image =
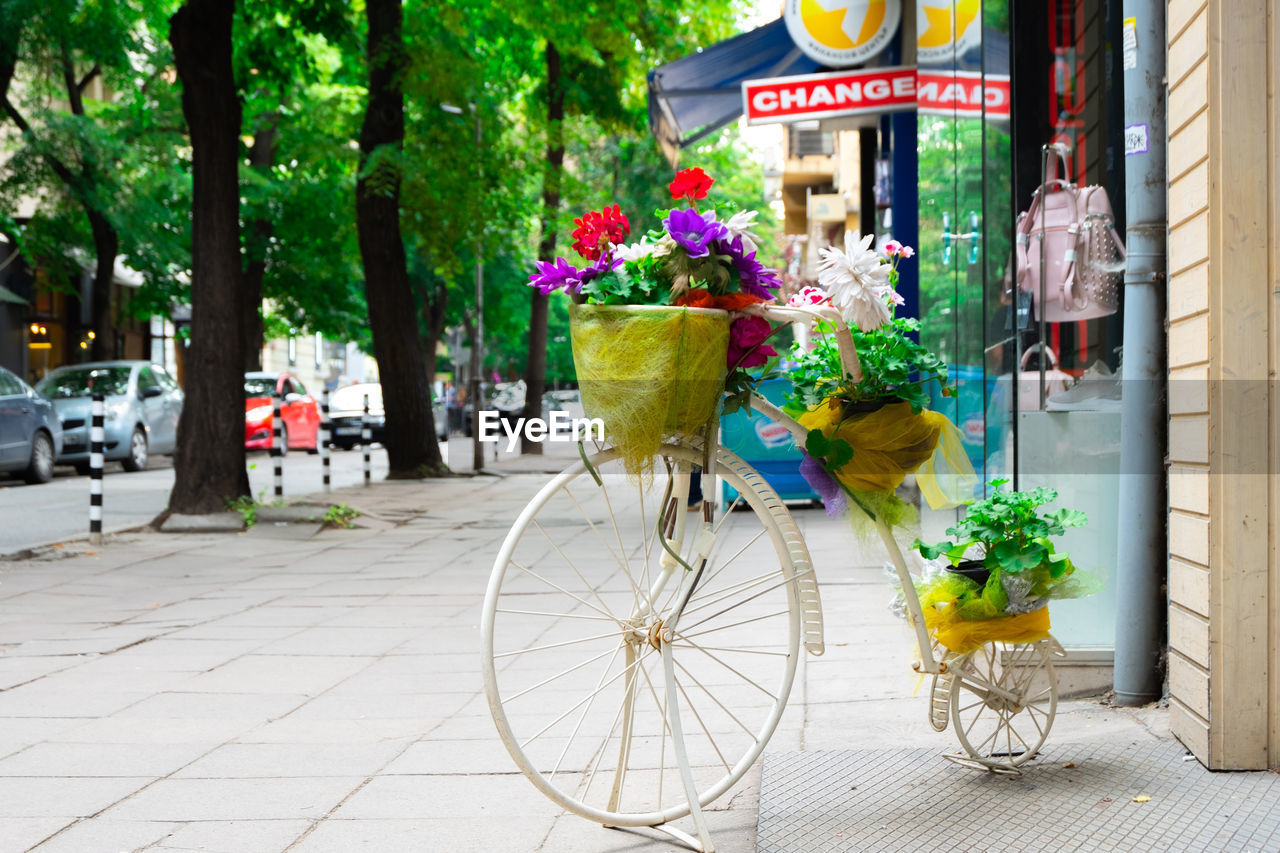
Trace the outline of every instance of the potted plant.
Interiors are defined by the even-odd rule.
[[[608,439],[621,451],[627,468],[636,474],[646,469],[666,434],[698,432],[715,418],[728,376],[762,364],[777,354],[765,342],[774,330],[762,317],[735,314],[749,305],[773,300],[780,279],[756,259],[755,212],[697,209],[715,180],[695,167],[679,172],[668,188],[678,207],[660,212],[662,228],[629,245],[630,223],[617,204],[575,219],[574,248],[589,264],[580,269],[563,258],[539,262],[529,284],[544,293],[565,291],[575,299],[570,311],[571,343],[586,415],[603,419]]]
[[[808,431],[802,472],[824,500],[830,515],[840,514],[851,502],[862,509],[862,515],[896,525],[910,520],[910,508],[893,494],[908,474],[926,467],[921,490],[932,507],[950,506],[970,496],[976,481],[952,423],[943,415],[927,411],[927,383],[938,382],[946,395],[947,365],[918,340],[919,320],[894,317],[895,307],[903,302],[895,290],[900,262],[913,256],[912,248],[890,240],[881,254],[872,248],[872,235],[859,239],[849,231],[843,249],[823,248],[818,287],[805,287],[792,297],[790,305],[830,305],[838,309],[849,327],[864,375],[856,379],[844,371],[829,325],[816,323],[811,347],[793,346],[792,395],[784,407]],[[940,448],[947,461],[945,467],[955,473],[948,490],[942,487],[929,466]]]
[[[1079,597],[1096,591],[1096,582],[1077,572],[1067,553],[1057,550],[1052,538],[1088,523],[1084,512],[1063,508],[1047,511],[1041,508],[1057,499],[1057,492],[1047,487],[1018,492],[1003,488],[1009,481],[993,480],[991,496],[968,504],[965,519],[945,531],[950,538],[931,545],[917,539],[913,546],[926,560],[947,559],[946,572],[926,575],[919,588],[927,625],[945,646],[961,652],[977,635],[963,624],[1038,614],[1015,627],[1016,631],[1048,632],[1047,611],[1040,613],[1051,598]],[[980,634],[985,639],[1021,639],[987,629]]]

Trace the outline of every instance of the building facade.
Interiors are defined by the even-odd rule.
[[[1280,768],[1280,572],[1277,568],[1277,535],[1280,530],[1280,487],[1277,434],[1280,408],[1274,375],[1280,358],[1279,298],[1280,272],[1280,11],[1269,0],[1171,0],[1167,6],[1168,164],[1168,334],[1169,422],[1168,670],[1172,732],[1210,769]]]

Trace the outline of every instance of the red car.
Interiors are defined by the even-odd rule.
[[[291,449],[304,449],[312,453],[318,452],[319,410],[316,400],[309,395],[299,379],[288,373],[253,372],[245,374],[245,449],[270,450],[272,443],[273,395],[282,397],[281,409],[285,452]]]

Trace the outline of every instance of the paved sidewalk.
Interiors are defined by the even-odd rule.
[[[348,489],[327,496],[363,511],[356,530],[321,530],[318,524],[264,522],[245,534],[123,534],[95,550],[75,542],[31,560],[0,564],[0,851],[380,851],[552,852],[674,850],[652,833],[607,830],[559,810],[520,775],[496,736],[480,686],[478,626],[481,602],[492,561],[511,522],[546,476],[570,457],[559,447],[548,459],[519,458],[495,464],[499,474]],[[815,510],[798,511],[824,585],[828,652],[804,663],[771,751],[933,747],[940,753],[956,744],[926,725],[926,698],[907,667],[912,640],[883,608],[889,594],[875,558],[858,552],[844,526]],[[1062,702],[1051,742],[1170,742],[1163,710],[1112,710],[1092,701]],[[754,850],[759,770],[710,814],[721,851]]]

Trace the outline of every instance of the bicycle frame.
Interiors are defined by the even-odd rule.
[[[920,657],[913,665],[914,670],[932,674],[945,673],[948,665],[932,654],[932,643],[924,623],[923,613],[915,587],[904,557],[889,527],[880,518],[872,518],[878,533],[893,563],[902,587],[912,626],[916,634]],[[851,334],[838,311],[828,306],[755,306],[748,311],[769,320],[787,323],[824,321],[832,325],[845,372],[853,382],[859,381],[863,375]],[[773,421],[787,428],[798,447],[804,447],[809,432],[789,415],[759,394],[754,393],[750,396],[752,409],[760,412]]]
[[[930,674],[946,673],[948,667],[946,661],[934,655],[913,579],[900,548],[889,527],[880,518],[872,518],[873,522],[897,573],[919,649],[919,659],[912,664],[914,670]],[[844,371],[853,382],[859,381],[863,374],[850,331],[837,310],[829,306],[759,306],[749,307],[746,312],[783,324],[825,322],[833,328]],[[671,527],[667,517],[671,510],[658,520],[660,540],[663,544],[662,571],[656,580],[645,604],[649,608],[679,566],[696,573],[681,602],[668,620],[669,630],[677,624],[685,604],[697,585],[701,568],[710,552],[715,535],[708,536],[708,527],[713,520],[712,511],[708,508],[704,514],[704,525],[698,533],[705,539],[695,552],[699,565],[683,563],[669,546],[663,528]],[[686,513],[681,511],[686,506],[689,487],[689,470],[676,470],[669,480],[666,507],[674,507],[675,517],[670,538],[679,547],[686,534]],[[759,394],[752,393],[751,408],[788,429],[798,447],[804,447],[808,431],[789,415]],[[704,442],[704,459],[714,459],[717,444],[713,429]]]

